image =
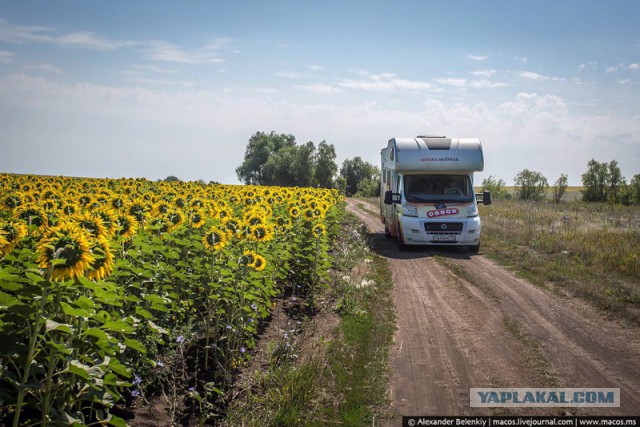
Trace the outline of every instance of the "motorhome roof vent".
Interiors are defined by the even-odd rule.
[[[442,136],[426,135],[420,135],[415,138],[422,138],[420,139],[429,138],[446,138],[446,136]]]

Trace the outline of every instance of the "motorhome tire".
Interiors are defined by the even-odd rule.
[[[400,224],[398,224],[397,229],[397,236],[398,248],[400,251],[404,251],[407,250],[407,246],[404,242],[404,239],[401,228],[400,229]]]
[[[386,238],[392,238],[392,236],[390,231],[385,221],[384,225],[385,235]]]

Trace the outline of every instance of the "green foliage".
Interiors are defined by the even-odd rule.
[[[518,199],[523,200],[538,201],[544,199],[546,190],[549,186],[546,178],[539,172],[526,169],[518,173],[518,175],[514,178]]]
[[[630,203],[636,204],[640,204],[640,174],[636,174],[632,179],[628,187],[628,191]]]
[[[380,172],[378,167],[368,162],[364,161],[358,155],[352,159],[348,159],[344,161],[340,170],[340,176],[345,179],[346,185],[345,192],[347,196],[354,196],[357,192],[360,197],[375,197],[380,195]]]
[[[181,180],[178,177],[171,175],[164,179],[165,182],[178,182]]]
[[[319,144],[317,149],[312,141],[298,146],[293,135],[257,132],[250,139],[245,152],[244,161],[236,170],[239,179],[247,184],[268,185],[333,188],[333,178],[337,170],[335,148],[323,141]]]
[[[107,279],[90,280],[83,276],[58,282],[51,280],[51,272],[39,265],[35,249],[40,237],[35,230],[10,252],[0,254],[0,423],[14,419],[14,425],[84,425],[101,421],[115,425],[127,425],[124,421],[109,414],[114,405],[154,392],[170,397],[173,416],[182,407],[185,396],[192,396],[202,407],[214,403],[232,384],[234,371],[247,361],[249,352],[254,346],[258,323],[269,315],[273,298],[280,293],[298,296],[309,309],[315,308],[318,288],[325,285],[331,264],[328,252],[331,240],[337,236],[343,207],[335,204],[337,192],[326,192],[331,198],[314,197],[315,190],[291,190],[290,196],[306,202],[299,216],[290,216],[289,199],[275,189],[231,187],[212,193],[227,208],[232,218],[240,219],[255,199],[272,200],[268,207],[274,212],[262,218],[275,224],[271,240],[255,241],[230,232],[229,237],[233,242],[212,253],[204,247],[203,236],[208,227],[195,228],[184,222],[169,232],[163,232],[148,218],[132,238],[115,237],[112,245],[116,265]],[[142,183],[134,193],[154,192],[176,203],[183,186],[199,184]],[[245,251],[255,251],[267,260],[263,270],[249,268],[244,258]],[[207,217],[207,225],[219,224],[218,217]],[[230,194],[233,188],[242,188],[244,193]],[[195,200],[192,194],[181,193],[186,199]],[[0,218],[11,213],[0,209]]]
[[[604,162],[600,163],[593,159],[588,162],[588,170],[582,175],[583,191],[583,201],[592,202],[598,202],[621,203],[630,199],[631,195],[627,195],[627,188],[625,180],[618,166],[617,161],[613,160],[608,163]]]
[[[506,184],[504,180],[496,178],[491,175],[487,178],[483,179],[482,185],[483,189],[490,192],[493,199],[497,200],[504,199],[507,193],[505,187]]]
[[[561,199],[566,192],[568,185],[568,178],[566,174],[562,174],[555,182],[553,188],[553,200],[555,203],[559,203]]]

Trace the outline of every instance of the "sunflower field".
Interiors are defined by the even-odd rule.
[[[202,407],[229,388],[234,372],[248,360],[261,321],[269,316],[275,297],[289,294],[304,302],[306,310],[314,310],[317,287],[326,282],[331,241],[338,232],[344,201],[335,190],[156,182],[140,179],[88,179],[0,174],[0,421],[10,425],[127,425],[119,414],[132,402],[154,392],[182,391],[194,397]]]

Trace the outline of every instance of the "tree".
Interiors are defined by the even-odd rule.
[[[492,198],[497,200],[505,198],[506,194],[505,186],[506,184],[504,180],[494,178],[492,175],[487,178],[483,179],[482,186],[484,190],[491,192]]]
[[[631,180],[629,186],[630,203],[640,205],[640,174],[635,174]]]
[[[621,174],[620,168],[618,166],[617,161],[613,160],[608,163],[604,162],[600,163],[593,159],[588,162],[587,171],[582,175],[583,191],[583,200],[589,202],[599,202],[622,203],[626,185],[625,179]]]
[[[352,159],[348,159],[344,161],[340,170],[340,175],[346,180],[346,196],[354,196],[358,191],[359,184],[362,186],[368,190],[372,188],[370,183],[360,184],[363,181],[372,181],[375,183],[377,190],[372,191],[374,194],[367,193],[367,196],[373,197],[374,196],[379,195],[379,181],[380,175],[379,168],[372,164],[362,160],[358,155]]]
[[[566,174],[562,174],[555,182],[553,188],[553,197],[555,203],[559,203],[562,197],[565,193],[568,186],[568,178]]]
[[[546,195],[545,192],[549,186],[546,178],[539,172],[526,169],[519,173],[515,178],[516,189],[518,198],[522,200],[527,200],[538,201],[544,199]]]
[[[263,167],[272,155],[277,152],[286,147],[295,147],[296,144],[294,135],[278,134],[272,131],[269,135],[263,132],[256,132],[250,139],[245,152],[244,161],[236,170],[239,179],[246,184],[265,185],[265,178],[263,174]]]
[[[171,175],[164,179],[165,182],[178,182],[181,180],[178,177]]]
[[[316,165],[314,177],[314,186],[325,188],[334,188],[334,176],[336,175],[338,168],[335,162],[336,154],[334,146],[323,141],[318,144],[316,160]]]
[[[244,161],[236,170],[239,179],[246,184],[263,185],[297,186],[306,187],[314,185],[330,187],[337,167],[335,163],[335,148],[324,141],[320,143],[318,153],[314,143],[310,141],[302,145],[297,145],[293,135],[257,132],[250,139],[246,149]]]
[[[620,168],[619,168],[616,160],[613,160],[608,164],[609,180],[607,191],[607,201],[611,203],[621,203],[626,185],[626,179],[622,176]]]

